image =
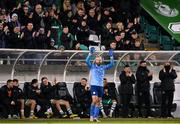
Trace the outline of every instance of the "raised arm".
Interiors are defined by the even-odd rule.
[[[113,67],[115,63],[114,60],[113,54],[113,50],[111,50],[113,49],[109,50],[110,62],[110,63],[104,66],[105,69],[109,69]]]
[[[94,52],[95,52],[95,48],[93,47],[91,47],[90,50],[90,52],[86,58],[86,64],[87,64],[90,69],[92,65],[91,61],[91,57]]]

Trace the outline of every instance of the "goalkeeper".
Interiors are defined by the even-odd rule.
[[[90,69],[91,76],[90,79],[91,90],[92,100],[90,111],[90,121],[101,122],[98,119],[99,114],[99,110],[100,102],[102,98],[104,92],[103,91],[103,79],[105,74],[105,70],[112,68],[114,64],[113,54],[113,50],[110,50],[109,53],[110,59],[110,63],[106,65],[102,65],[102,57],[98,55],[97,55],[95,59],[95,63],[91,63],[91,57],[95,51],[94,47],[93,46],[90,50],[90,52],[86,59],[86,63]]]

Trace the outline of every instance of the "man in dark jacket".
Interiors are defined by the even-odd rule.
[[[161,116],[164,117],[174,117],[171,115],[171,111],[173,100],[175,88],[174,81],[177,77],[176,71],[174,70],[169,62],[167,62],[164,64],[164,68],[159,72],[159,78],[161,81],[162,97],[161,112]]]
[[[88,110],[89,107],[90,109],[91,101],[91,94],[89,88],[87,88],[88,82],[87,84],[87,80],[86,78],[82,78],[80,84],[75,90],[76,95],[77,99],[77,100],[81,106],[81,114],[86,116],[88,113],[89,108]]]
[[[17,118],[17,110],[18,112],[17,107],[18,109],[17,99],[15,99],[15,95],[13,89],[13,82],[12,80],[8,80],[7,83],[7,85],[4,85],[1,89],[2,97],[2,101],[3,99],[2,103],[5,107],[7,112],[8,118],[11,118],[13,114],[13,118]]]
[[[41,93],[43,97],[46,102],[47,104],[48,102],[48,107],[47,112],[44,113],[48,116],[46,117],[49,118],[51,117],[53,113],[52,112],[52,104],[55,104],[56,106],[56,100],[54,100],[54,96],[55,94],[54,93],[56,92],[54,92],[56,88],[55,84],[56,82],[53,84],[52,84],[49,82],[47,77],[42,77],[41,82],[42,82],[41,85],[40,90],[41,88]]]
[[[20,108],[21,118],[24,119],[25,118],[24,113],[24,95],[23,91],[19,88],[19,83],[18,79],[13,79],[13,87],[15,98],[18,102],[20,104]]]
[[[152,74],[153,76],[152,72],[149,71],[146,64],[146,61],[141,61],[136,73],[137,84],[136,85],[138,104],[139,117],[142,117],[141,108],[142,108],[142,104],[145,103],[146,112],[146,116],[144,117],[148,117],[151,116],[150,109],[150,80],[152,80]]]
[[[119,87],[119,91],[121,99],[122,109],[122,117],[128,118],[126,117],[128,117],[129,107],[130,101],[132,97],[133,91],[133,84],[135,84],[135,77],[132,72],[129,66],[130,65],[126,65],[120,75],[119,78],[121,82],[121,83]]]

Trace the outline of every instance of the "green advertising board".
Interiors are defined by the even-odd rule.
[[[144,8],[158,23],[179,43],[180,43],[180,0],[141,0],[141,4],[142,8]]]

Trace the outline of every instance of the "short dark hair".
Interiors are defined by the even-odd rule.
[[[49,79],[46,77],[42,77],[41,80],[42,83],[44,79]]]
[[[85,78],[80,79],[83,80],[87,81],[87,79]]]
[[[19,80],[17,79],[13,79],[13,82],[19,82]]]
[[[146,62],[147,61],[143,60],[139,62],[141,63],[139,64],[146,63]]]
[[[33,79],[31,82],[31,86],[32,85],[38,82],[38,80],[37,79]]]
[[[7,81],[7,85],[8,84],[14,80],[8,79]]]

